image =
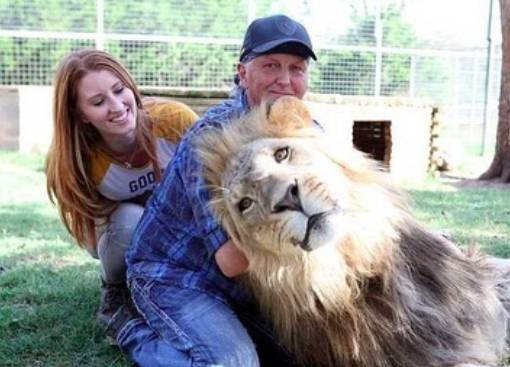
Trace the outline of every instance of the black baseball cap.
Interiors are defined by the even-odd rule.
[[[315,61],[317,58],[313,50],[310,38],[307,31],[303,25],[284,15],[275,15],[266,17],[255,19],[249,26],[246,32],[241,51],[240,58],[241,62],[245,56],[249,54],[259,55],[279,52],[284,53],[295,54],[304,57],[312,57]]]

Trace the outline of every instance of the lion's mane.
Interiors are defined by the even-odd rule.
[[[372,161],[353,149],[338,147],[328,142],[325,134],[314,126],[305,105],[291,98],[281,98],[272,106],[264,105],[243,118],[219,129],[212,129],[197,141],[206,179],[211,189],[211,206],[229,235],[236,240],[249,259],[250,266],[243,280],[258,302],[263,313],[272,322],[281,341],[303,366],[429,367],[434,366],[495,365],[501,356],[506,334],[506,315],[498,296],[494,271],[484,255],[474,252],[467,254],[460,252],[440,237],[424,229],[410,214],[406,199]],[[361,205],[371,205],[374,199],[386,208],[383,215],[375,216],[373,223],[366,223],[367,231],[350,233],[346,240],[334,247],[322,248],[296,256],[284,256],[243,244],[240,240],[242,227],[231,218],[222,197],[222,175],[227,168],[227,161],[242,147],[251,142],[265,137],[293,137],[317,142],[323,154],[328,155],[359,189],[354,195]]]

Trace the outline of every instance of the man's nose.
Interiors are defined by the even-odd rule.
[[[278,76],[277,81],[278,83],[283,84],[285,85],[290,84],[290,73],[288,70],[282,69],[284,70],[281,70]]]

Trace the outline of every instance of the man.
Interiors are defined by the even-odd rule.
[[[126,333],[127,325],[122,327],[117,338],[120,346],[140,365],[149,365],[142,356],[152,349],[152,359],[159,354],[162,365],[181,366],[253,366],[264,365],[287,366],[292,364],[285,352],[279,349],[268,327],[261,321],[248,296],[236,281],[235,276],[243,272],[248,266],[247,260],[227,236],[215,219],[207,205],[208,195],[193,148],[193,138],[206,127],[227,124],[243,115],[263,101],[272,101],[283,95],[290,95],[302,98],[307,89],[309,58],[316,59],[308,33],[301,24],[283,15],[277,15],[254,20],[246,32],[237,69],[237,83],[234,98],[211,108],[184,136],[162,181],[150,199],[127,254],[128,280],[134,302],[152,333],[138,324]]]

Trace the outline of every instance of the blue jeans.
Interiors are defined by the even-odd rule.
[[[170,366],[174,367],[189,366],[206,366],[239,367],[274,366],[276,367],[295,366],[284,350],[277,345],[269,328],[262,322],[254,309],[244,307],[235,311],[225,302],[200,290],[186,289],[138,278],[130,282],[132,296],[142,316],[129,322],[119,333],[117,339],[119,347],[134,361],[141,367]]]
[[[125,253],[128,248],[135,229],[144,211],[144,207],[133,203],[125,202],[121,202],[118,207],[110,216],[106,224],[101,226],[96,227],[97,239],[97,245],[96,249],[86,248],[93,257],[100,260],[102,273],[102,278],[105,283],[118,285],[126,283],[126,276]]]

